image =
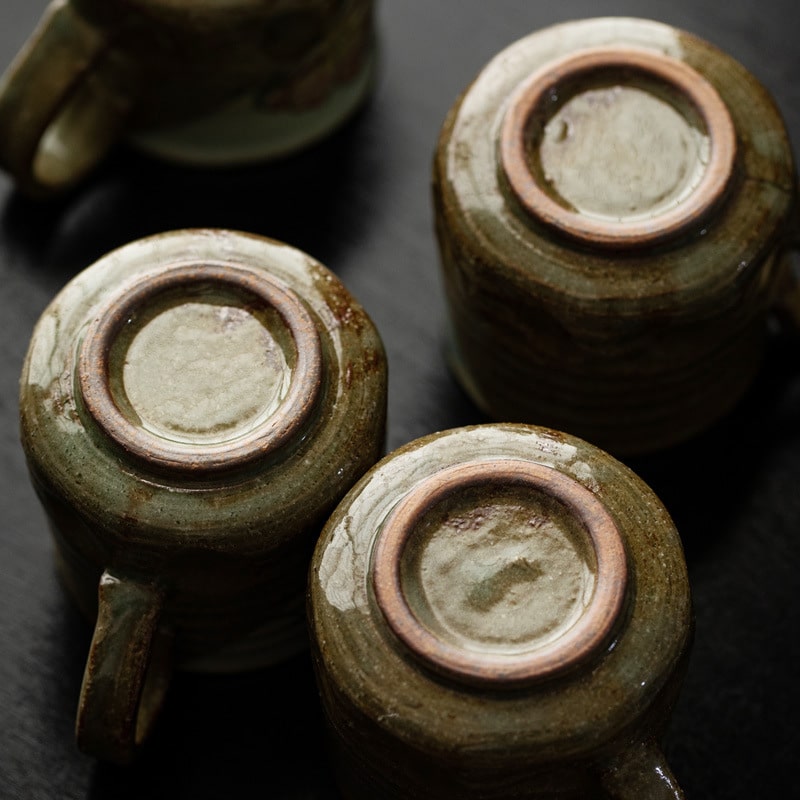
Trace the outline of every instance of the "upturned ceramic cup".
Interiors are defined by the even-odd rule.
[[[0,164],[12,174],[22,189],[34,194],[54,193],[84,177],[120,136],[128,136],[135,145],[159,157],[192,164],[229,165],[282,155],[319,139],[354,111],[370,89],[373,66],[372,0],[188,0],[54,0],[31,38],[0,81]]]
[[[762,351],[768,312],[781,292],[798,293],[786,267],[786,253],[798,231],[795,168],[786,129],[769,94],[746,69],[709,43],[666,25],[638,19],[604,18],[567,23],[532,34],[505,49],[486,66],[453,107],[444,123],[434,163],[434,205],[450,325],[448,357],[456,376],[477,404],[493,418],[542,424],[575,433],[619,455],[658,450],[692,436],[731,409],[754,377]]]
[[[289,246],[253,235],[217,230],[187,230],[142,239],[111,252],[74,278],[50,304],[35,328],[21,378],[21,433],[33,483],[50,519],[60,573],[67,590],[96,625],[84,677],[76,726],[78,745],[98,758],[128,762],[148,733],[167,687],[171,667],[218,672],[248,670],[282,660],[307,646],[304,600],[309,559],[324,521],[348,489],[382,453],[386,402],[386,363],[381,342],[371,320],[334,275],[310,257]]]
[[[507,800],[525,798],[622,798],[656,800],[683,796],[658,746],[685,670],[693,627],[689,586],[681,544],[670,517],[652,491],[631,471],[604,452],[572,436],[523,424],[497,424],[452,430],[425,437],[389,455],[366,474],[334,512],[320,538],[312,561],[309,608],[316,672],[330,728],[339,785],[347,800],[418,798],[422,800]]]

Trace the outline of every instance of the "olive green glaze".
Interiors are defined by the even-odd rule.
[[[301,251],[261,237],[220,230],[192,230],[167,233],[137,241],[111,252],[72,280],[48,307],[35,328],[21,378],[21,433],[32,480],[51,520],[60,572],[69,591],[90,619],[97,613],[98,583],[101,577],[100,611],[85,684],[100,702],[84,714],[90,721],[119,704],[104,681],[91,677],[112,662],[105,652],[148,651],[165,631],[175,637],[168,656],[157,661],[188,669],[223,671],[247,669],[279,661],[307,646],[304,599],[308,561],[322,525],[341,497],[382,453],[386,410],[386,362],[381,340],[368,316],[333,274]],[[126,633],[125,607],[151,595],[154,623],[143,634]],[[118,679],[145,703],[160,677],[131,667],[138,677]],[[227,273],[238,275],[241,285],[271,280],[276,304],[239,290]],[[96,363],[94,346],[105,329],[112,336],[107,359]],[[84,742],[100,756],[110,756],[95,746],[97,730],[85,733]],[[207,277],[178,285],[194,269]],[[106,323],[121,308],[121,328]],[[135,744],[133,730],[114,735]],[[96,393],[95,372],[109,393]],[[125,747],[115,760],[133,755]]]
[[[166,695],[172,668],[171,654],[172,632],[161,620],[164,598],[163,588],[157,582],[141,583],[104,571],[99,584],[99,612],[82,685],[76,725],[76,740],[81,749],[103,759],[124,762],[144,742],[156,720]]]
[[[442,129],[434,165],[434,203],[450,326],[448,358],[455,373],[477,404],[493,418],[544,424],[582,436],[615,453],[628,454],[663,448],[693,435],[732,407],[756,373],[765,334],[765,318],[778,293],[796,200],[795,168],[784,124],[768,93],[741,65],[706,42],[662,24],[637,19],[611,18],[572,22],[538,32],[511,45],[488,64],[451,110]],[[692,70],[721,101],[735,132],[735,160],[721,200],[704,208],[668,237],[658,239],[660,220],[692,198],[709,155],[705,124],[685,96],[621,70],[610,77],[586,75],[564,87],[555,79],[540,128],[532,121],[528,168],[544,193],[577,218],[622,229],[646,221],[652,239],[614,244],[581,241],[530,213],[509,185],[501,157],[500,135],[508,112],[528,79],[571,55],[614,48],[666,60],[676,74]]]
[[[360,480],[332,515],[317,545],[310,572],[309,611],[316,671],[330,730],[340,788],[347,799],[390,798],[509,800],[513,798],[679,798],[683,796],[658,748],[687,663],[692,627],[690,592],[680,539],[663,505],[636,475],[604,452],[573,436],[521,424],[496,424],[452,430],[422,438],[387,456]],[[451,652],[500,667],[480,675],[441,669],[437,652],[396,626],[395,610],[385,598],[385,540],[411,499],[422,505],[399,556],[399,581],[409,610],[430,636]],[[614,613],[603,635],[558,672],[538,670],[515,682],[501,666],[531,662],[553,645],[564,660],[577,653],[568,637],[596,602],[601,588],[615,590],[623,592],[622,605],[604,602]],[[425,487],[462,466],[490,473],[500,463],[504,479],[478,479],[435,498]],[[509,482],[508,464],[553,478],[538,483]],[[625,556],[608,570],[607,556],[617,540]],[[603,526],[606,545],[591,547],[588,533]]]
[[[239,0],[178,2],[171,0],[53,0],[33,36],[0,80],[0,164],[13,174],[21,189],[33,194],[55,192],[83,178],[120,136],[129,136],[137,146],[163,158],[197,164],[233,164],[282,155],[321,138],[355,110],[371,87],[373,68],[372,0],[296,0],[286,3]]]

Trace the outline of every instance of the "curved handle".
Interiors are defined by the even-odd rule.
[[[685,796],[672,773],[658,744],[653,740],[633,746],[615,758],[606,768],[602,775],[602,785],[612,800],[685,800]]]
[[[159,623],[165,596],[159,587],[116,576],[106,570],[100,579],[98,616],[82,684],[76,723],[76,737],[79,748],[86,753],[102,759],[122,764],[130,762],[149,733],[163,703],[171,672],[171,636]]]
[[[795,337],[800,331],[800,276],[792,265],[791,252],[800,253],[800,233],[787,241],[778,257],[783,262],[780,267],[781,271],[777,281],[775,295],[771,308],[777,320],[780,332]]]
[[[136,82],[132,67],[109,47],[111,34],[89,23],[78,14],[68,0],[53,0],[35,31],[0,80],[0,165],[13,175],[21,190],[35,196],[49,194],[74,184],[102,159],[117,137],[132,105]]]
[[[783,332],[787,332],[794,337],[800,330],[800,276],[792,266],[791,253],[800,253],[800,177],[796,176],[795,205],[788,232],[784,240],[779,246],[776,258],[780,272],[776,285],[775,295],[772,304],[772,309]]]

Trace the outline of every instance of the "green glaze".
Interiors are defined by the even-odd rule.
[[[678,798],[683,797],[658,748],[686,666],[692,631],[690,592],[680,539],[663,505],[636,475],[603,451],[569,435],[521,424],[497,424],[458,429],[430,435],[395,451],[369,471],[344,499],[325,527],[313,557],[309,593],[309,613],[318,682],[330,729],[340,788],[347,799],[388,798],[509,800],[513,798]],[[497,462],[530,465],[556,475],[597,504],[595,520],[606,514],[625,552],[624,601],[601,643],[557,675],[528,677],[520,686],[498,675],[488,678],[442,673],[423,651],[401,639],[389,624],[375,581],[383,551],[378,547],[397,512],[426,485],[458,466],[477,464],[480,469]],[[515,659],[536,654],[564,637],[597,596],[600,568],[587,544],[587,525],[549,492],[478,481],[431,504],[428,499],[400,558],[400,581],[411,611],[433,637],[467,658]]]
[[[624,18],[606,18],[567,23],[532,34],[499,53],[481,72],[446,116],[434,162],[434,207],[450,326],[448,357],[454,372],[477,404],[493,418],[543,424],[577,434],[619,455],[660,449],[691,436],[731,409],[753,378],[761,356],[767,311],[776,302],[796,201],[795,168],[785,126],[769,94],[739,63],[702,40],[660,23]],[[513,97],[531,76],[563,58],[594,48],[626,48],[668,59],[699,74],[723,103],[735,131],[735,159],[723,199],[673,237],[645,245],[593,246],[557,231],[523,207],[506,181],[500,150],[500,134]],[[527,164],[547,195],[583,219],[624,224],[650,220],[657,230],[660,215],[691,198],[709,155],[702,121],[683,97],[628,78],[623,71],[610,85],[588,75],[566,89],[553,77],[552,114],[543,120],[540,139],[533,124]]]
[[[119,577],[105,570],[99,582],[99,612],[82,685],[76,723],[76,741],[82,750],[105,760],[126,762],[149,735],[164,701],[172,670],[171,651],[172,636],[169,627],[161,624],[164,596],[163,587],[157,582],[141,582]]]
[[[227,165],[284,155],[323,137],[355,111],[371,88],[374,68],[372,0],[297,0],[287,3],[234,0],[186,3],[169,0],[53,0],[33,36],[0,80],[0,162],[29,194],[44,194],[61,190],[83,177],[122,135],[147,152],[166,159],[199,165]]]
[[[306,646],[304,595],[308,559],[323,523],[342,496],[383,451],[386,399],[386,364],[382,343],[370,319],[335,276],[309,256],[287,245],[247,234],[218,230],[192,230],[167,233],[134,242],[104,256],[69,283],[48,307],[35,328],[21,378],[21,432],[32,480],[51,520],[60,571],[67,589],[90,619],[96,614],[98,580],[108,570],[121,581],[146,586],[157,584],[161,599],[160,626],[173,632],[172,659],[180,668],[217,671],[248,669],[281,660]],[[135,287],[188,265],[221,265],[222,279],[135,300],[110,348],[106,366],[112,409],[153,450],[141,452],[113,437],[88,409],[78,374],[92,326],[132,296]],[[279,282],[309,329],[290,329],[276,310],[225,285],[226,269]],[[297,346],[299,332],[320,349],[317,377],[300,396],[303,425],[279,427],[288,401],[310,360]],[[229,467],[230,459],[255,436],[248,459]],[[177,453],[176,462],[155,459],[161,445]],[[284,432],[271,450],[257,436],[273,436],[273,429]],[[102,598],[96,640],[107,615]]]

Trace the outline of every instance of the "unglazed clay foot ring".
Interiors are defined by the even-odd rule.
[[[714,87],[701,75],[685,63],[661,54],[642,49],[617,47],[587,49],[548,64],[530,77],[511,98],[502,123],[499,148],[501,165],[511,189],[525,211],[541,222],[576,240],[593,247],[629,248],[659,243],[680,234],[699,222],[723,197],[732,175],[736,152],[736,133],[729,111]],[[530,163],[532,133],[538,124],[543,127],[547,120],[567,99],[560,90],[582,78],[597,80],[598,76],[615,73],[642,78],[663,86],[667,94],[676,94],[691,105],[702,123],[710,146],[710,155],[697,185],[676,205],[644,219],[621,220],[595,218],[556,201],[542,185],[545,177],[535,175]]]
[[[294,292],[273,276],[225,263],[176,263],[146,274],[127,285],[106,301],[87,329],[78,354],[78,379],[81,396],[86,409],[100,429],[124,451],[151,468],[197,475],[240,467],[273,453],[300,435],[312,416],[321,392],[323,373],[321,342],[313,318]],[[170,440],[134,423],[115,399],[109,367],[111,349],[126,325],[147,306],[168,293],[193,292],[203,285],[235,294],[244,309],[257,308],[277,315],[294,358],[288,389],[276,409],[245,434],[226,441],[205,443],[190,443]]]
[[[372,584],[377,604],[391,630],[413,655],[432,670],[463,683],[495,689],[511,689],[532,684],[564,673],[584,662],[608,643],[624,605],[627,582],[627,564],[624,546],[616,524],[609,513],[592,492],[570,476],[542,464],[514,459],[472,461],[441,470],[419,483],[390,513],[376,541],[372,561]],[[419,619],[409,603],[401,571],[403,552],[424,516],[440,503],[465,490],[479,487],[519,487],[530,490],[555,501],[578,522],[594,551],[596,566],[594,591],[579,618],[557,639],[531,649],[510,654],[463,648],[438,636]]]

